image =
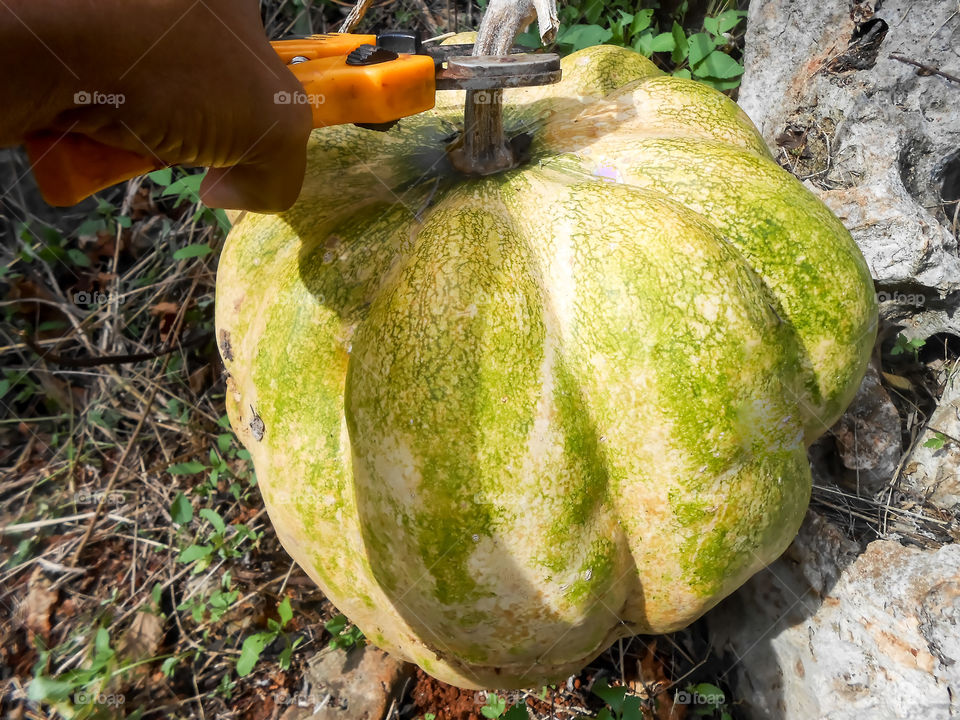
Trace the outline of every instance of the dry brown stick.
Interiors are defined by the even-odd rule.
[[[425,0],[415,0],[426,21],[430,27],[431,33],[440,30],[441,26],[429,8]]]
[[[25,344],[43,359],[54,364],[66,367],[85,368],[107,365],[114,365],[151,360],[173,352],[179,349],[192,349],[213,338],[212,334],[208,332],[199,335],[175,345],[168,343],[165,347],[145,353],[122,354],[98,356],[83,358],[66,358],[57,353],[39,346],[33,337],[24,331],[23,336]]]
[[[348,15],[343,22],[338,30],[341,33],[348,33],[352,31],[364,16],[374,0],[359,0],[353,7]]]
[[[114,485],[143,427],[152,407],[155,398],[159,390],[159,384],[155,384],[146,399],[145,406],[120,458],[115,466],[110,478],[84,534],[73,553],[69,564],[73,566],[77,565],[81,553],[85,545],[89,540],[102,513],[107,499],[112,491]],[[170,336],[172,341],[179,336],[185,313],[185,309],[188,305],[199,282],[199,274],[194,276],[193,281],[187,295],[186,299],[174,321]],[[165,371],[173,354],[168,354],[164,356],[160,371],[161,376]]]
[[[889,57],[900,62],[916,67],[925,74],[930,75],[937,75],[955,83],[960,84],[960,77],[940,70],[941,69],[908,58],[899,54],[891,54]]]

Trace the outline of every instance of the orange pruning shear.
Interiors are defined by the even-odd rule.
[[[471,56],[472,45],[424,46],[416,33],[394,32],[376,35],[330,34],[271,42],[272,46],[304,87],[300,96],[278,91],[273,101],[281,103],[301,102],[311,104],[314,128],[351,123],[376,130],[386,130],[400,118],[426,111],[434,107],[436,90],[455,89],[477,90],[550,84],[560,80],[560,64],[558,55],[517,53],[503,56]],[[27,138],[25,144],[36,180],[45,200],[53,206],[71,206],[101,189],[165,166],[160,160],[103,144],[78,133],[62,135],[43,132]]]

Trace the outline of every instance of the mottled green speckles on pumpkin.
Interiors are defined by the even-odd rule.
[[[560,360],[555,364],[554,373],[556,380],[554,398],[559,416],[559,425],[563,428],[565,465],[574,479],[567,488],[562,500],[563,509],[551,531],[551,535],[558,540],[574,533],[590,521],[596,508],[604,504],[608,493],[608,466],[604,459],[600,433],[588,405],[583,397],[582,387],[575,376],[566,366],[564,361]],[[555,563],[548,561],[547,566],[558,570]]]
[[[616,544],[608,539],[604,538],[595,542],[591,547],[589,552],[578,568],[576,578],[564,592],[569,602],[581,605],[596,603],[598,599],[606,596],[611,584],[620,579],[613,576],[619,554]]]
[[[755,155],[724,144],[694,139],[651,139],[627,144],[605,138],[588,149],[606,162],[622,163],[625,180],[666,194],[701,214],[738,248],[767,285],[774,305],[795,332],[805,354],[799,359],[806,370],[804,384],[810,389],[802,404],[809,436],[815,436],[832,423],[850,398],[849,369],[860,366],[872,347],[876,306],[866,265],[845,229],[818,199],[801,189],[799,182],[774,164]],[[845,344],[834,353],[824,352],[822,340],[836,337],[838,332],[855,346],[852,355]]]
[[[519,471],[539,385],[539,360],[544,336],[538,289],[532,279],[521,271],[527,252],[514,233],[483,198],[483,183],[474,183],[461,192],[479,197],[475,208],[450,210],[442,202],[432,211],[418,233],[409,258],[369,311],[369,316],[354,338],[355,351],[348,385],[347,414],[359,462],[367,463],[363,456],[380,452],[383,432],[402,439],[417,462],[417,508],[402,508],[401,513],[415,512],[416,546],[404,549],[421,557],[430,577],[429,588],[401,588],[410,603],[424,592],[449,604],[489,595],[491,588],[479,588],[467,565],[474,548],[474,537],[490,537],[498,520],[498,499],[505,491],[498,478]],[[371,493],[381,493],[379,475],[391,469],[370,468]],[[387,563],[400,548],[394,547],[380,561]],[[412,323],[411,309],[422,320]]]
[[[865,265],[847,233],[827,209],[765,156],[757,132],[728,100],[698,85],[662,75],[646,59],[624,48],[591,48],[565,58],[563,83],[505,92],[507,126],[531,131],[539,162],[485,180],[456,179],[442,156],[444,139],[461,123],[462,95],[440,93],[437,110],[404,120],[387,134],[342,127],[316,131],[308,151],[309,174],[298,205],[280,216],[247,216],[236,225],[225,246],[218,275],[217,326],[230,335],[230,417],[254,458],[266,503],[284,546],[372,640],[445,680],[466,686],[530,686],[570,675],[626,631],[667,632],[690,622],[785,549],[801,520],[811,487],[801,425],[813,436],[812,416],[833,417],[856,388],[872,341],[875,306]],[[253,405],[267,430],[259,443],[249,429]]]
[[[554,95],[566,94],[577,88],[583,94],[589,94],[598,97],[604,96],[626,84],[642,78],[662,76],[663,72],[645,57],[628,49],[615,46],[595,46],[578,51],[567,56],[562,61],[562,69],[565,81],[562,85],[547,86]]]
[[[699,525],[716,512],[716,508],[711,507],[709,503],[699,499],[690,500],[687,494],[681,494],[678,488],[672,488],[667,495],[674,517],[683,526]]]

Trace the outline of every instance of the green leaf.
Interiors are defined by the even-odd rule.
[[[644,9],[635,13],[633,17],[633,21],[630,27],[630,31],[631,35],[635,35],[650,27],[654,13],[654,9]]]
[[[223,209],[219,208],[215,208],[213,211],[214,216],[220,229],[226,234],[231,230],[232,224]]]
[[[278,658],[278,663],[283,670],[289,669],[292,658],[292,653],[304,638],[298,636],[292,644],[288,643],[281,652]]]
[[[488,694],[486,705],[481,709],[481,713],[484,717],[492,719],[500,717],[503,713],[507,702],[502,698],[495,694]]]
[[[212,554],[214,547],[207,545],[197,545],[195,544],[188,547],[181,552],[178,558],[178,561],[184,563],[189,563],[206,557]]]
[[[592,692],[606,702],[616,714],[620,714],[623,706],[624,698],[627,692],[627,688],[623,687],[610,687],[604,678],[593,684]]]
[[[696,79],[702,83],[719,91],[723,91],[738,87],[742,81],[740,77],[728,80],[722,80],[714,78],[704,77],[700,77]]]
[[[651,40],[651,48],[652,52],[672,52],[676,45],[672,32],[665,32],[657,35]]]
[[[237,662],[237,674],[242,677],[250,673],[256,664],[262,652],[277,636],[273,633],[258,633],[245,639],[241,649],[241,654]]]
[[[561,33],[558,37],[557,43],[568,45],[572,45],[574,51],[591,46],[602,44],[611,38],[613,34],[611,30],[602,27],[598,25],[574,25]]]
[[[278,606],[278,612],[281,622],[281,626],[284,626],[292,619],[293,615],[289,597],[285,597]]]
[[[687,79],[691,79],[691,71],[687,68],[683,68],[676,70],[671,74],[676,77]]]
[[[195,244],[183,247],[174,252],[173,257],[174,260],[180,260],[205,256],[212,252],[212,248],[205,244]]]
[[[923,447],[931,448],[937,450],[938,450],[944,447],[947,437],[937,431],[935,434],[923,443]]]
[[[625,12],[622,10],[618,10],[619,18],[611,24],[610,29],[612,30],[613,34],[610,42],[623,45],[624,40],[624,31],[626,27],[632,23],[633,15]]]
[[[179,492],[171,504],[170,511],[173,522],[179,525],[184,525],[189,523],[193,517],[193,508],[190,501],[183,492]]]
[[[584,17],[588,24],[595,24],[599,20],[602,13],[605,8],[605,3],[601,2],[598,0],[588,0],[587,8],[584,12]]]
[[[226,528],[224,521],[217,512],[209,508],[203,508],[198,511],[199,516],[207,520],[213,525],[216,531],[222,534]]]
[[[175,656],[165,659],[161,665],[161,670],[164,676],[168,678],[172,676],[173,672],[179,663],[179,658]]]
[[[747,14],[745,11],[732,9],[724,12],[717,16],[717,34],[726,33],[736,27]]]
[[[28,690],[28,698],[36,702],[47,701],[62,701],[66,699],[74,688],[74,684],[70,682],[41,675],[33,679],[30,683]]]
[[[346,627],[349,621],[347,617],[342,614],[338,614],[324,624],[324,628],[333,635],[339,635]]]
[[[222,433],[217,436],[217,446],[220,452],[225,454],[231,448],[233,441],[233,435],[230,433]]]
[[[728,55],[715,49],[693,68],[694,74],[700,77],[706,77],[720,79],[728,79],[737,77],[743,74],[744,70],[743,66]]]
[[[67,255],[72,263],[77,266],[84,267],[91,267],[91,261],[87,255],[80,250],[71,248],[67,250]]]
[[[172,169],[168,167],[169,168],[164,168],[148,173],[147,177],[153,182],[164,187],[170,185],[172,178]]]
[[[698,33],[690,36],[688,40],[689,48],[689,62],[691,66],[695,65],[700,62],[711,52],[716,48],[716,43],[707,33]]]
[[[182,197],[189,196],[197,196],[200,185],[206,173],[200,173],[198,174],[188,175],[181,177],[165,188],[161,194],[164,196],[178,194]]]
[[[679,64],[687,57],[688,49],[688,43],[686,35],[682,27],[678,22],[674,21],[671,32],[674,42],[674,47],[671,58],[673,62]]]
[[[208,468],[205,464],[194,461],[183,463],[173,465],[168,468],[168,473],[172,475],[186,475],[195,474],[206,471]]]
[[[529,720],[529,715],[525,705],[513,705],[503,716],[503,720]]]
[[[623,709],[619,720],[644,720],[643,712],[641,706],[641,699],[634,695],[630,695],[624,698]]]
[[[94,642],[94,652],[95,656],[100,656],[105,655],[112,656],[114,651],[110,648],[109,639],[109,634],[107,630],[101,627],[96,631]]]

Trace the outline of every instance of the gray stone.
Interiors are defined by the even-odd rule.
[[[857,393],[848,409],[832,429],[844,467],[854,471],[846,484],[859,496],[873,496],[888,488],[902,457],[901,422],[899,414],[883,386],[878,372],[871,363]]]
[[[904,463],[898,490],[906,494],[910,500],[937,508],[956,518],[960,512],[960,372],[956,371],[948,378],[937,407]],[[938,437],[936,430],[943,436]],[[932,440],[934,445],[927,446]]]
[[[782,720],[851,720],[942,719],[960,716],[960,546],[950,545],[931,551],[908,548],[888,539],[871,542],[859,556],[859,548],[829,523],[811,512],[795,541],[783,557],[761,572],[707,617],[718,650],[732,662],[726,677],[748,718]]]
[[[908,337],[925,337],[935,332],[960,333],[960,260],[957,212],[960,195],[960,84],[938,75],[919,75],[915,67],[890,57],[895,54],[960,77],[960,16],[956,2],[930,0],[822,0],[814,4],[797,0],[763,0],[750,5],[745,51],[745,72],[739,100],[784,164],[795,171],[847,225],[864,254],[878,285],[882,318],[905,326]]]
[[[288,707],[280,718],[288,720],[382,720],[388,713],[393,702],[398,701],[406,680],[412,676],[413,666],[396,660],[377,648],[368,645],[347,651],[340,649],[325,650],[312,657],[303,678],[303,686],[296,695],[276,696],[275,703]]]

